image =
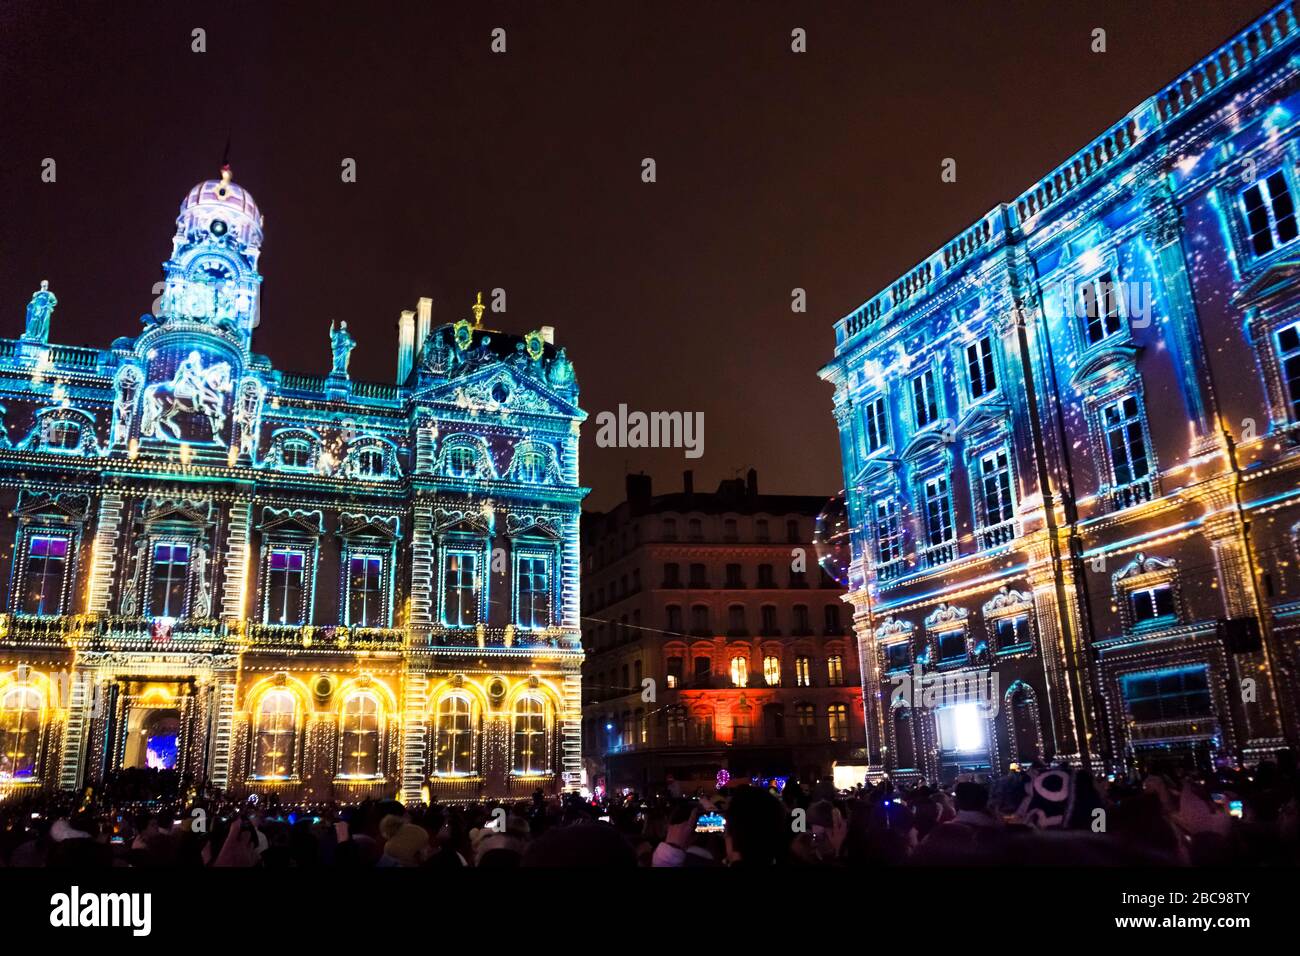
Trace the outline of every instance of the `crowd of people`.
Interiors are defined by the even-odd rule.
[[[1084,770],[1036,765],[996,777],[964,777],[947,786],[897,785],[888,779],[838,792],[827,783],[743,784],[693,796],[624,792],[598,800],[570,795],[511,803],[405,806],[394,800],[372,800],[352,807],[283,808],[272,795],[254,802],[204,798],[140,799],[149,786],[130,780],[70,799],[42,794],[11,800],[0,807],[0,865],[12,867],[473,867],[496,868],[566,866],[616,867],[835,866],[920,864],[1293,865],[1299,860],[1300,780],[1290,753],[1247,770],[1152,773],[1141,777],[1099,780]]]

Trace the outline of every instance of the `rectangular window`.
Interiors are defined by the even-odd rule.
[[[905,670],[911,666],[910,647],[906,640],[884,645],[886,671],[892,671]]]
[[[804,656],[800,656],[795,658],[795,682],[797,687],[807,687],[811,686],[810,672],[810,658]]]
[[[1279,357],[1279,365],[1282,375],[1282,385],[1291,415],[1293,421],[1300,421],[1300,322],[1279,330],[1277,334]]]
[[[1192,667],[1124,676],[1121,681],[1122,693],[1130,718],[1137,723],[1154,723],[1175,720],[1197,719],[1213,716],[1207,668],[1203,665]]]
[[[667,657],[666,666],[666,675],[668,688],[673,689],[679,687],[681,683],[683,674],[683,659],[679,656]]]
[[[965,354],[970,400],[975,401],[993,393],[997,387],[991,336],[986,336],[965,347]]]
[[[980,476],[981,501],[985,527],[991,527],[1011,521],[1013,516],[1013,504],[1011,486],[1011,473],[1008,450],[999,449],[981,457],[979,466]]]
[[[877,499],[875,506],[875,529],[878,561],[883,565],[902,558],[902,535],[897,502],[892,498]]]
[[[305,610],[304,575],[305,553],[300,550],[275,548],[268,555],[267,598],[265,624],[300,625],[304,624]]]
[[[1285,175],[1279,170],[1261,181],[1253,184],[1243,191],[1242,197],[1251,244],[1255,255],[1261,256],[1296,239],[1297,229],[1294,205]]]
[[[551,624],[551,591],[549,561],[545,555],[521,555],[518,560],[518,606],[517,623],[520,627],[534,629],[548,628]]]
[[[43,535],[33,535],[29,538],[28,556],[22,606],[22,613],[39,616],[58,616],[62,613],[69,540],[66,536]]]
[[[1011,617],[1005,617],[997,619],[995,626],[996,647],[998,651],[1007,651],[1027,647],[1030,643],[1030,635],[1027,615],[1018,615]]]
[[[866,453],[870,454],[888,445],[887,413],[884,396],[873,399],[865,404],[862,415]]]
[[[1149,475],[1150,467],[1143,426],[1140,404],[1136,396],[1130,396],[1105,406],[1102,410],[1102,424],[1111,460],[1113,481],[1116,487],[1122,487],[1143,480]]]
[[[1175,615],[1175,607],[1171,585],[1160,585],[1154,587],[1132,591],[1127,595],[1134,625],[1164,619],[1173,619]]]
[[[190,547],[187,543],[159,542],[154,547],[152,583],[150,611],[153,617],[172,618],[182,618],[186,611],[186,604]]]
[[[981,714],[981,705],[977,703],[963,703],[937,709],[936,715],[940,750],[946,754],[982,753],[988,749],[988,733],[987,718]]]
[[[954,530],[948,480],[946,476],[940,476],[924,482],[923,491],[928,546],[935,547],[953,540]]]
[[[829,686],[840,686],[844,684],[843,665],[842,657],[838,655],[830,655],[827,659],[828,681]]]
[[[965,633],[961,630],[953,630],[940,633],[937,640],[939,660],[943,662],[952,662],[965,659],[967,655],[967,649]]]
[[[920,430],[938,419],[938,413],[934,369],[928,369],[912,379],[912,392],[915,427]]]
[[[1109,271],[1089,281],[1081,283],[1078,288],[1080,318],[1084,321],[1087,343],[1092,346],[1121,331],[1122,325],[1116,285]]]
[[[477,553],[462,551],[453,551],[446,554],[444,570],[444,619],[447,626],[458,627],[473,626],[478,623],[479,584],[477,570]]]
[[[349,560],[348,603],[347,625],[354,627],[385,627],[387,623],[382,582],[383,558],[378,555],[353,555]]]

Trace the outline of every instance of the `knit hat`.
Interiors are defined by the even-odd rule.
[[[407,823],[402,825],[384,846],[384,854],[403,866],[415,866],[422,862],[421,854],[429,848],[429,835],[421,826]]]

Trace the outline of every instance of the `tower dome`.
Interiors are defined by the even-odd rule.
[[[255,258],[262,241],[263,217],[251,194],[233,181],[230,165],[222,166],[220,179],[204,181],[191,188],[181,203],[177,224],[176,243],[178,247],[193,241],[197,233],[204,232],[219,238],[229,234]]]
[[[242,338],[245,347],[259,319],[259,291],[261,277],[257,270],[262,238],[262,216],[251,194],[233,182],[229,165],[222,167],[220,179],[203,181],[192,188],[182,201],[176,224],[171,258],[164,264],[166,286],[159,304],[157,318],[165,323],[176,319],[218,327]]]

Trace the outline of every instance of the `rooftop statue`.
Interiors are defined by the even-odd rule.
[[[348,331],[346,321],[341,321],[337,328],[331,321],[330,336],[333,363],[331,373],[331,377],[344,378],[348,377],[348,368],[350,360],[350,355],[357,343]]]
[[[30,341],[48,342],[51,317],[58,300],[53,293],[48,290],[48,280],[41,280],[40,289],[33,296],[26,310],[26,326],[23,338]]]

